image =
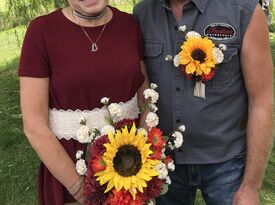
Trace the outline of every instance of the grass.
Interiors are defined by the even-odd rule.
[[[21,44],[25,29],[24,27],[17,27],[19,28],[7,30],[4,32],[0,32],[0,40],[1,44],[0,49],[0,126],[0,196],[0,205],[13,205],[17,204],[26,205],[33,205],[37,204],[37,171],[39,160],[24,136],[22,132],[22,122],[19,105],[19,84],[17,75],[18,57],[20,52],[19,45]],[[275,149],[274,147],[269,161],[266,174],[264,179],[263,188],[261,196],[261,201],[263,205],[270,205],[275,204]],[[270,34],[271,40],[273,61],[275,62],[275,34]],[[125,5],[115,5],[124,11],[131,12],[131,6],[127,6]],[[198,194],[196,205],[204,205],[200,192]],[[0,0],[0,12],[1,10],[2,0]],[[14,35],[15,30],[18,34],[18,36]]]

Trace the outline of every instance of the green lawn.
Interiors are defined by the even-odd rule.
[[[22,37],[25,31],[25,27],[18,27],[20,28],[8,30],[4,32],[0,32],[0,43],[1,41],[0,51],[0,132],[0,205],[13,205],[17,204],[24,205],[33,205],[37,204],[37,170],[39,161],[31,147],[28,143],[22,132],[22,122],[19,105],[19,84],[17,76],[18,56],[20,52],[18,45],[20,45],[22,41]],[[273,149],[264,180],[263,190],[261,195],[262,205],[275,205],[275,149]],[[271,35],[272,47],[272,55],[275,63],[275,34]],[[131,11],[131,6],[127,7],[123,4],[121,8],[129,12]],[[200,196],[195,204],[199,205],[203,205],[203,203]],[[0,12],[1,10],[2,0],[0,0]],[[18,38],[14,33],[16,30],[18,34]]]

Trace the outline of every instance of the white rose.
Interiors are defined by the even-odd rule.
[[[76,169],[78,174],[81,175],[85,175],[87,171],[87,167],[85,161],[86,160],[80,159],[76,162]]]
[[[174,162],[171,162],[167,164],[167,169],[171,171],[174,171],[175,170],[175,166]]]
[[[150,84],[150,88],[154,90],[157,89],[158,86],[156,85],[158,84],[152,83]]]
[[[82,125],[77,131],[76,138],[77,136],[77,140],[81,143],[89,143],[91,140],[89,127],[88,127],[84,125]]]
[[[76,154],[76,159],[81,159],[83,154],[83,151],[79,150],[78,150]]]
[[[188,33],[187,31],[186,38],[187,39],[191,37],[192,38],[201,38],[201,35],[198,33],[194,31],[189,31]]]
[[[220,49],[216,47],[213,49],[213,55],[216,62],[218,64],[222,63],[223,59],[224,59],[224,55],[221,49]]]
[[[186,26],[184,25],[179,27],[179,31],[184,32],[186,31]]]
[[[219,48],[223,51],[227,50],[227,46],[223,44],[219,44]]]
[[[148,127],[151,128],[155,127],[157,126],[159,122],[159,118],[158,117],[155,113],[151,112],[149,112],[146,117],[146,120],[145,121]]]
[[[151,89],[148,89],[144,90],[144,95],[145,99],[151,98],[151,103],[156,103],[158,101],[159,97],[159,95],[155,90]]]
[[[137,131],[138,134],[142,132],[143,132],[144,136],[147,136],[148,134],[147,130],[143,128],[139,128]]]
[[[104,105],[108,105],[110,98],[104,97],[101,99],[101,103]]]
[[[115,121],[119,120],[122,114],[122,110],[119,104],[115,103],[111,103],[108,107],[109,110],[111,115],[114,119]]]
[[[182,146],[183,140],[183,136],[181,132],[175,131],[172,136],[176,139],[174,140],[175,146],[175,148],[178,148]]]
[[[171,180],[169,176],[168,175],[165,179],[167,184],[170,185],[171,184]]]
[[[181,132],[185,132],[185,127],[186,126],[182,125],[178,127],[178,130]]]
[[[150,103],[152,104],[149,104],[149,107],[152,112],[157,112],[158,111],[158,107],[154,104]]]
[[[161,179],[165,179],[168,175],[168,171],[165,164],[161,162],[161,163],[155,166],[155,170],[159,173],[158,178]]]
[[[113,126],[109,125],[108,125],[104,127],[100,130],[101,135],[108,135],[109,131],[110,132],[114,134],[115,132],[115,128]]]
[[[180,56],[178,55],[177,54],[174,58],[173,63],[174,61],[174,66],[177,67],[179,67],[180,63]]]

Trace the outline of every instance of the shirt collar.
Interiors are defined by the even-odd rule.
[[[191,0],[189,1],[194,3],[194,4],[201,13],[204,13],[206,7],[208,2],[208,0]],[[171,8],[169,6],[167,1],[169,0],[161,0],[162,4],[166,9],[171,10]]]

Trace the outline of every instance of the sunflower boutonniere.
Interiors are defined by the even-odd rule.
[[[186,41],[183,42],[180,52],[175,56],[173,57],[169,55],[165,59],[173,61],[175,66],[184,74],[186,78],[190,80],[194,78],[196,82],[194,90],[194,96],[200,97],[205,99],[205,85],[203,82],[211,80],[215,75],[216,70],[218,64],[222,63],[224,56],[223,51],[227,50],[225,44],[220,44],[216,48],[214,42],[206,37],[202,37],[198,32],[192,31],[186,32],[186,26],[182,26],[178,29],[184,33]]]

